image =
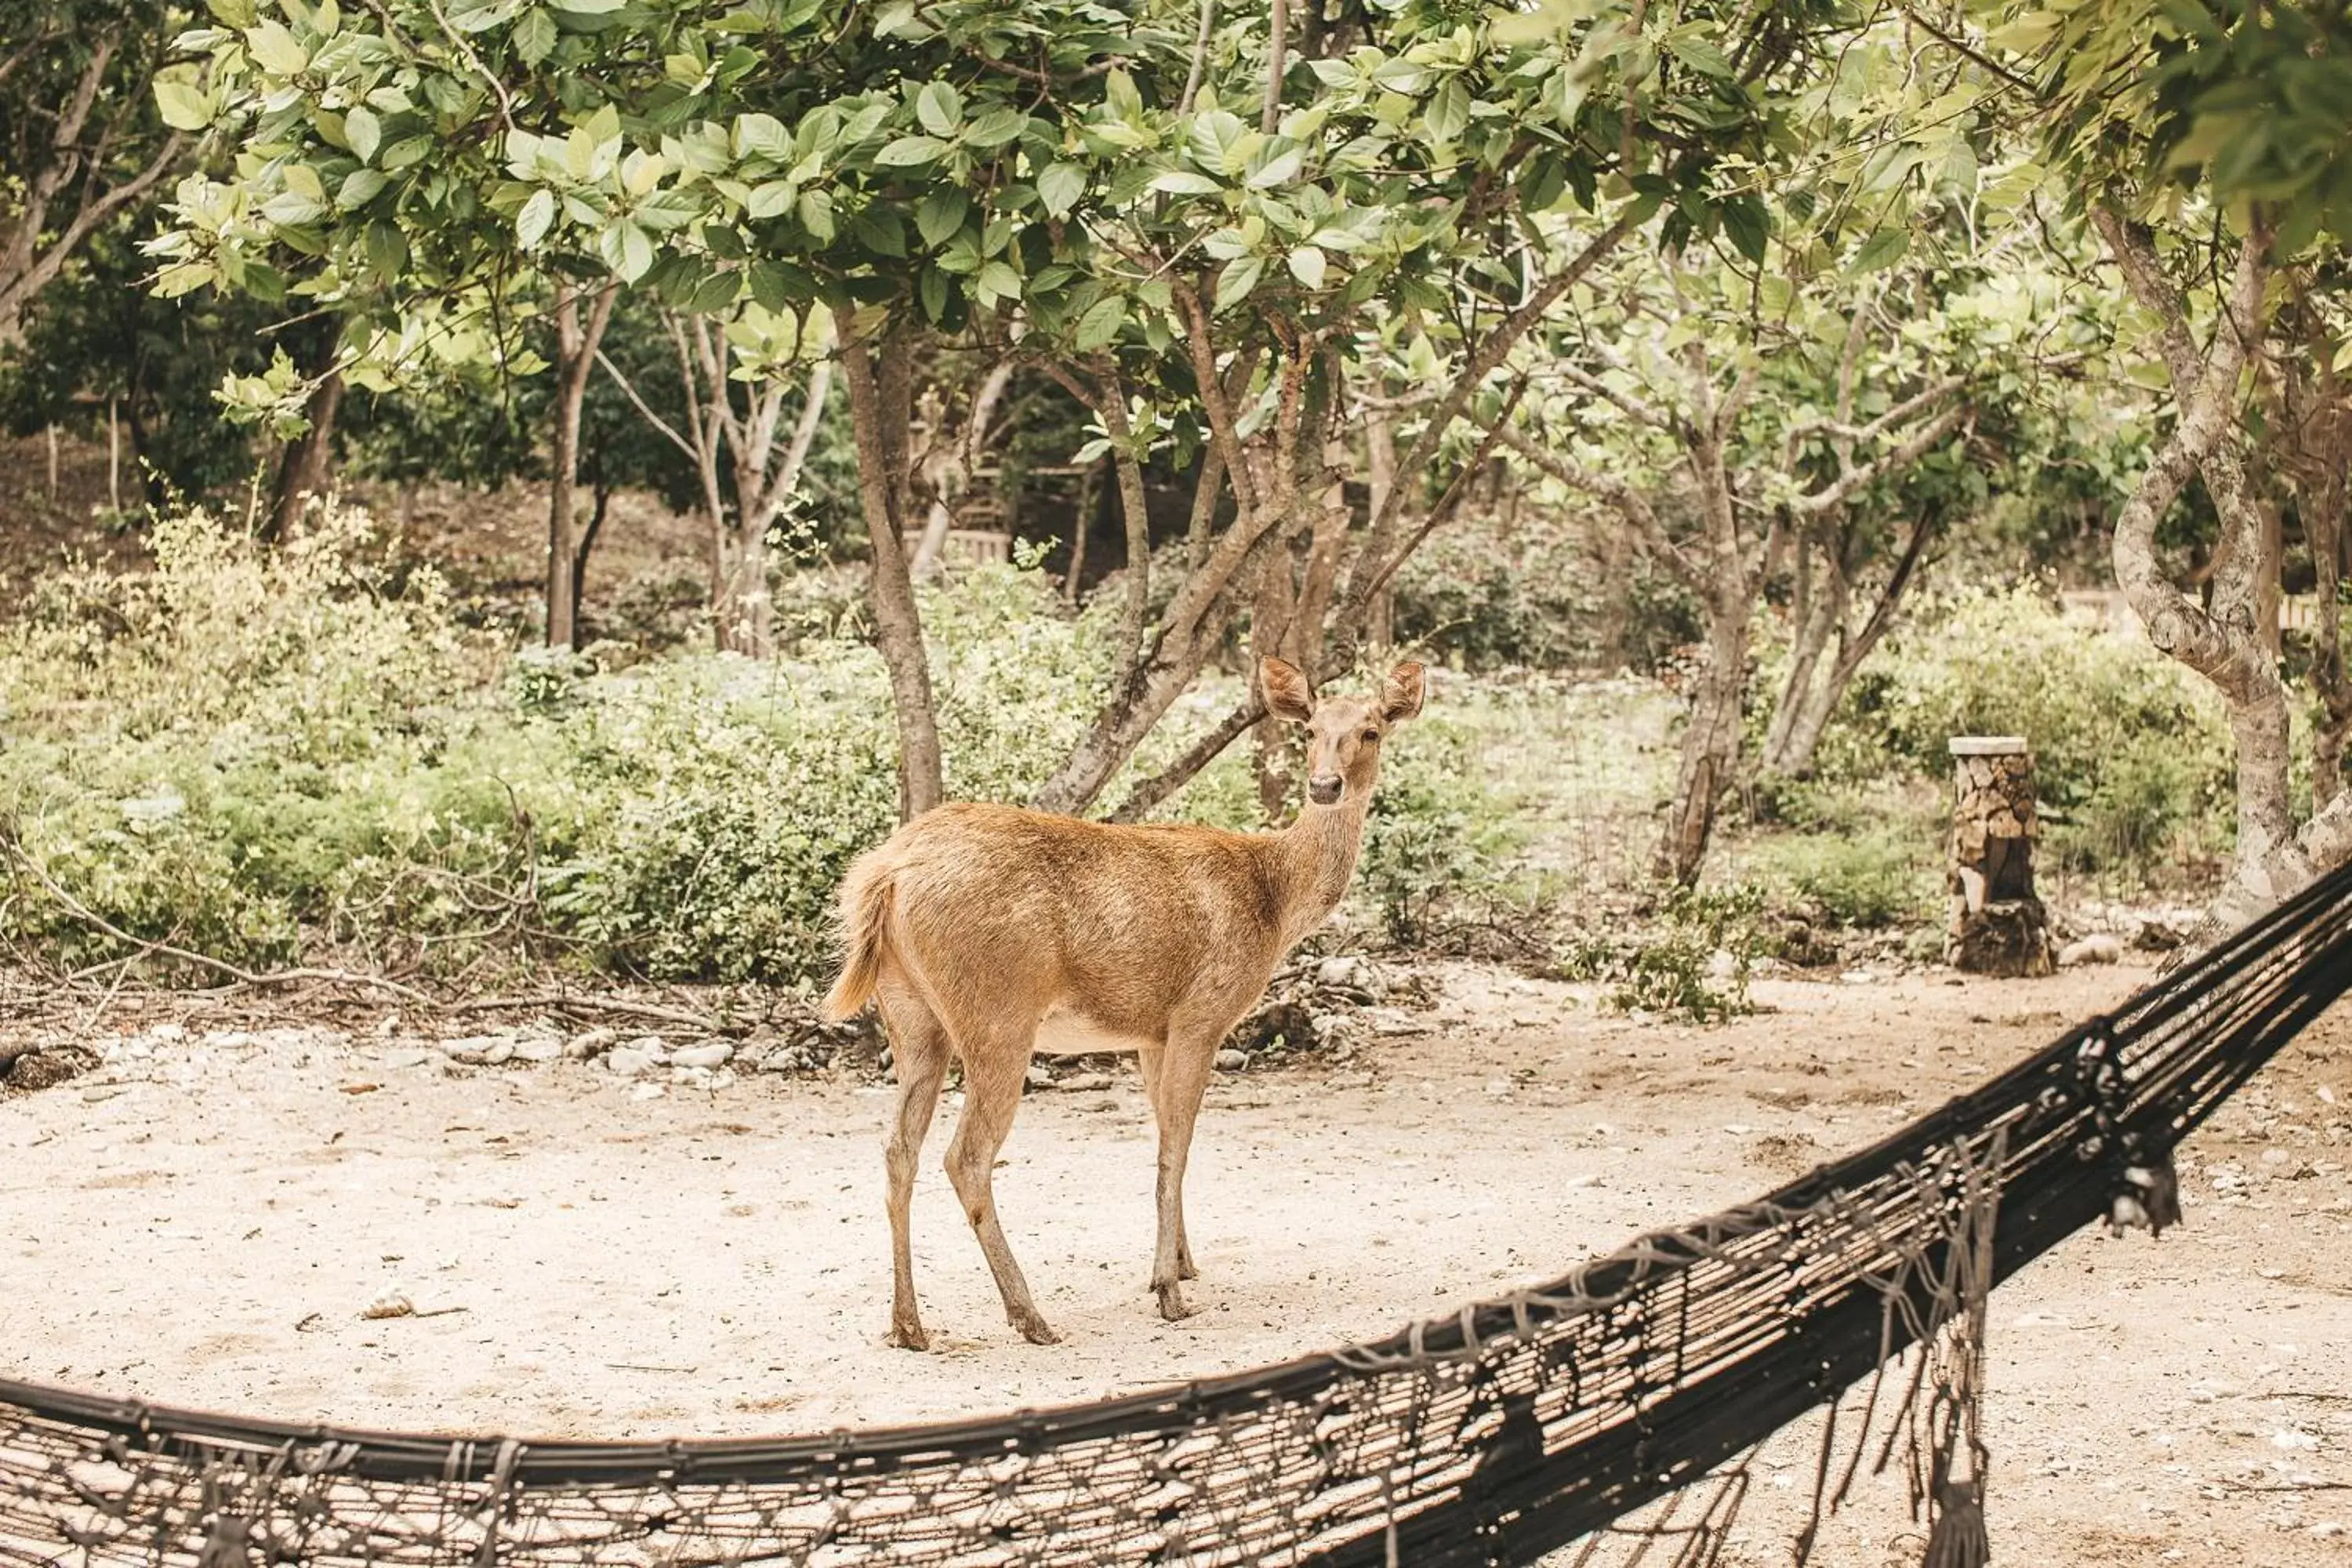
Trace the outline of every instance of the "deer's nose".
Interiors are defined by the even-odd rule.
[[[1307,784],[1308,797],[1313,804],[1328,805],[1338,803],[1342,792],[1344,781],[1338,773],[1312,775]]]

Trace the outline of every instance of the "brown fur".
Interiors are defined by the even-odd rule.
[[[824,1007],[839,1019],[877,999],[891,1037],[901,1093],[887,1159],[894,1257],[893,1342],[920,1349],[927,1343],[913,1291],[908,1222],[913,1171],[951,1055],[963,1063],[967,1103],[946,1163],[1015,1327],[1037,1343],[1055,1338],[1036,1310],[994,1213],[990,1172],[1013,1116],[1040,1033],[1136,1050],[1159,1128],[1159,1237],[1151,1282],[1164,1317],[1186,1316],[1178,1280],[1196,1276],[1183,1234],[1181,1189],[1192,1133],[1217,1048],[1264,991],[1282,956],[1330,913],[1352,873],[1386,730],[1420,710],[1422,667],[1401,664],[1374,698],[1316,700],[1300,671],[1269,658],[1258,671],[1270,712],[1307,725],[1310,803],[1287,830],[1253,836],[1188,825],[1119,826],[990,805],[945,805],[908,823],[851,867],[840,896],[848,954]]]

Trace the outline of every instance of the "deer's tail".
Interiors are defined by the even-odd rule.
[[[855,1017],[874,996],[877,987],[887,927],[893,910],[895,867],[870,856],[853,866],[842,888],[840,911],[845,951],[842,971],[820,1007],[824,1017],[838,1021]]]

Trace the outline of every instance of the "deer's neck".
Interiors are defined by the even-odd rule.
[[[1366,816],[1366,804],[1359,800],[1329,807],[1307,805],[1291,826],[1276,836],[1285,890],[1283,943],[1285,951],[1322,924],[1344,895],[1358,858]]]

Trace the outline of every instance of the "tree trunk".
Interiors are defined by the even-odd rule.
[[[1852,592],[1846,573],[1836,551],[1824,551],[1824,567],[1832,575],[1831,589],[1820,598],[1833,610],[1826,641],[1834,650],[1825,678],[1817,679],[1809,665],[1804,684],[1794,689],[1796,703],[1790,708],[1790,691],[1784,689],[1781,710],[1776,710],[1761,771],[1774,776],[1802,778],[1811,774],[1819,743],[1858,670],[1894,624],[1906,594],[1915,580],[1934,525],[1924,520],[1915,525],[1903,554],[1897,560],[1869,616],[1859,631],[1850,633],[1844,622]]]
[[[1823,548],[1809,532],[1796,541],[1790,616],[1791,626],[1790,661],[1761,746],[1760,771],[1766,775],[1787,776],[1795,772],[1790,764],[1794,739],[1804,713],[1814,701],[1820,661],[1843,620],[1843,577],[1831,548]],[[1821,579],[1817,584],[1814,563],[1821,557]]]
[[[1386,413],[1373,410],[1365,416],[1369,516],[1377,517],[1387,510],[1389,497],[1397,481],[1394,433]],[[1394,642],[1394,587],[1387,584],[1372,595],[1366,608],[1367,640],[1377,656],[1382,658]]]
[[[1719,593],[1709,605],[1707,652],[1685,731],[1674,795],[1655,869],[1662,879],[1685,887],[1696,880],[1705,858],[1721,798],[1735,778],[1738,769],[1752,617],[1751,598],[1743,586],[1738,594]]]
[[[2159,321],[2158,342],[2179,410],[2176,423],[2117,518],[2111,549],[2117,579],[2155,647],[2203,676],[2224,699],[2237,746],[2237,843],[2233,878],[2210,913],[2210,924],[2232,928],[2291,894],[2315,875],[2315,852],[2335,853],[2352,814],[2324,811],[2299,836],[2294,831],[2288,796],[2288,714],[2284,688],[2258,619],[2268,567],[2263,544],[2263,520],[2248,489],[2238,437],[2237,406],[2242,371],[2265,334],[2264,289],[2268,278],[2268,233],[2259,227],[2242,242],[2218,323],[2202,350],[2191,336],[2181,296],[2162,270],[2149,236],[2103,207],[2092,216],[2136,299]],[[2201,474],[2222,521],[2205,605],[2189,597],[2166,577],[2156,554],[2155,531],[2192,475]]]
[[[557,333],[557,394],[551,468],[547,568],[544,599],[547,623],[546,641],[550,647],[575,646],[573,575],[577,560],[572,517],[578,467],[581,413],[588,380],[617,294],[618,284],[607,282],[594,291],[583,321],[580,307],[581,289],[567,284],[558,293],[555,315]]]
[[[576,543],[571,581],[573,626],[575,630],[582,626],[586,567],[607,517],[613,490],[606,478],[603,449],[600,446],[591,461],[593,500],[591,515]]]
[[[326,494],[331,482],[334,427],[344,384],[339,370],[329,367],[306,401],[307,429],[284,448],[275,483],[270,516],[262,536],[270,542],[287,536],[296,524],[309,498]]]
[[[849,392],[862,502],[873,554],[870,591],[879,648],[890,677],[900,749],[900,814],[903,821],[933,808],[943,800],[942,770],[933,698],[920,621],[903,541],[911,489],[906,443],[911,404],[907,345],[901,325],[892,321],[870,344],[856,322],[856,307],[844,300],[835,309],[843,370]]]

